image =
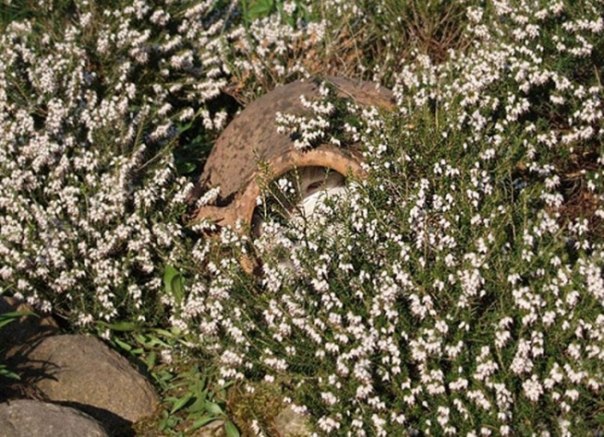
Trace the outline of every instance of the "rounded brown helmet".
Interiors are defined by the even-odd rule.
[[[350,174],[362,178],[361,157],[358,144],[350,144],[339,147],[329,144],[323,144],[308,150],[298,150],[294,145],[294,141],[289,135],[278,132],[276,119],[278,113],[302,115],[307,112],[301,101],[301,95],[309,100],[320,98],[320,81],[297,81],[277,88],[254,101],[233,120],[217,140],[205,166],[195,191],[196,196],[212,188],[221,187],[215,206],[201,206],[194,214],[194,220],[210,220],[221,226],[233,226],[239,221],[244,224],[251,225],[255,207],[268,173],[273,180],[290,171],[307,167],[320,167],[332,170],[344,176]],[[389,109],[393,107],[392,92],[371,82],[358,81],[337,77],[329,77],[323,81],[332,85],[339,97],[348,98],[362,106],[375,106]]]

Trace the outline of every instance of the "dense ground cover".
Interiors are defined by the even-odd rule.
[[[384,0],[375,2],[189,1],[47,1],[40,3],[13,0],[1,6],[0,67],[0,280],[1,292],[25,298],[41,311],[53,311],[71,329],[95,331],[149,366],[172,407],[155,426],[174,432],[207,383],[198,381],[194,392],[178,390],[178,379],[189,389],[205,372],[211,378],[208,413],[220,414],[221,387],[235,385],[244,408],[231,399],[228,410],[242,431],[271,433],[271,418],[256,400],[272,389],[300,411],[308,412],[319,435],[406,435],[411,429],[435,435],[462,433],[470,435],[585,434],[603,428],[604,347],[602,74],[604,50],[602,1],[494,1],[426,2]],[[217,240],[204,237],[202,226],[187,227],[188,194],[216,137],[240,107],[280,83],[334,73],[378,81],[394,90],[397,107],[391,111],[362,108],[329,95],[309,109],[308,119],[286,123],[291,132],[305,132],[312,119],[322,118],[315,138],[363,143],[368,179],[351,185],[342,201],[326,203],[322,219],[286,223],[267,214],[264,235],[253,242],[226,228]],[[242,252],[257,254],[264,262],[261,276],[247,275],[238,264]],[[195,405],[190,417],[206,420]]]

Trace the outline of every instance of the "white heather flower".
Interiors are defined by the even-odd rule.
[[[196,203],[196,207],[200,207],[213,204],[218,198],[220,193],[220,187],[216,187],[212,188],[202,195]]]
[[[295,1],[285,1],[283,5],[283,9],[286,14],[291,15],[296,11],[297,6]]]
[[[543,388],[536,375],[532,375],[530,379],[525,380],[522,385],[524,394],[527,398],[533,402],[537,402],[543,393]]]
[[[318,422],[319,429],[327,433],[330,433],[339,429],[340,425],[339,421],[338,421],[333,418],[324,416],[319,419]]]

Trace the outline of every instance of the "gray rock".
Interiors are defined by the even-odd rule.
[[[25,316],[11,322],[0,330],[0,350],[23,343],[48,335],[58,332],[58,326],[51,316]],[[0,314],[8,312],[13,312],[17,311],[26,312],[33,312],[32,308],[28,305],[12,297],[0,296]]]
[[[159,403],[158,397],[150,383],[130,365],[128,361],[96,338],[82,335],[58,335],[43,338],[33,343],[11,350],[9,365],[13,366],[24,380],[38,390],[45,399],[74,407],[85,412],[101,422],[110,433],[129,432],[131,424],[154,413]]]
[[[274,421],[274,427],[280,437],[296,437],[309,436],[311,435],[309,423],[306,417],[298,413],[294,412],[290,406],[289,406],[280,411]]]
[[[100,424],[89,416],[75,409],[43,402],[23,399],[0,404],[0,437],[54,437],[58,436],[65,437],[109,437]]]

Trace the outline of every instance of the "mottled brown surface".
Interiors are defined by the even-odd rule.
[[[279,437],[303,437],[312,435],[310,431],[310,427],[308,417],[302,415],[295,412],[294,411],[291,406],[287,406],[281,411],[275,419],[275,423],[274,424]]]
[[[38,401],[21,399],[0,404],[0,436],[7,437],[108,437],[108,435],[98,422],[82,412],[72,408]]]
[[[197,218],[208,218],[223,224],[233,224],[236,218],[248,223],[251,218],[250,210],[257,194],[256,179],[259,163],[268,163],[276,176],[296,167],[315,165],[331,168],[345,174],[348,167],[355,171],[358,164],[358,158],[345,149],[319,147],[330,152],[336,150],[336,153],[321,153],[316,149],[305,152],[298,152],[294,150],[293,142],[288,135],[278,133],[275,120],[277,112],[302,114],[306,111],[299,99],[303,95],[310,99],[319,98],[318,84],[298,81],[277,88],[252,103],[233,120],[217,141],[209,157],[197,188],[197,196],[210,188],[221,186],[219,205],[231,204],[229,208],[203,208],[196,214]],[[327,80],[336,87],[339,96],[350,98],[362,105],[371,105],[390,108],[392,104],[392,96],[391,92],[372,83],[332,77]]]
[[[197,219],[208,219],[221,226],[234,226],[238,220],[250,225],[256,205],[256,199],[260,196],[263,180],[268,179],[273,180],[288,171],[296,167],[328,167],[343,175],[351,174],[357,177],[362,177],[364,173],[360,165],[359,160],[350,150],[344,149],[329,145],[323,145],[308,151],[290,150],[281,155],[274,158],[270,163],[270,174],[254,174],[253,178],[246,184],[227,207],[206,206],[199,208],[196,214]]]

